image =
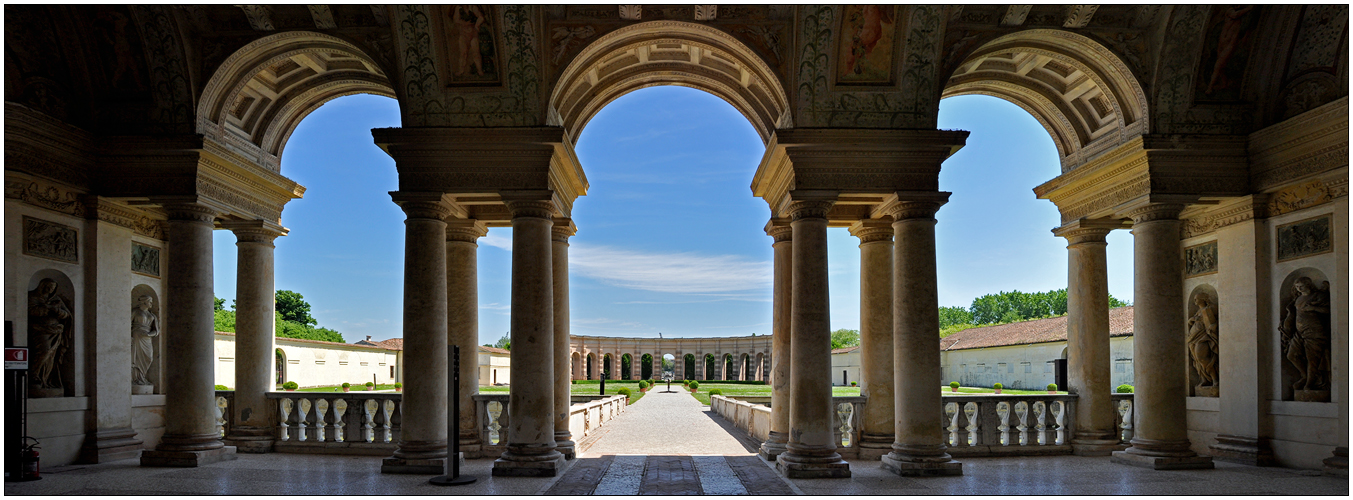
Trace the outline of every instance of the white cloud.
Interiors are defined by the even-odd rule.
[[[512,245],[513,239],[509,236],[505,237],[500,234],[490,234],[478,239],[478,243],[482,245],[487,245],[509,251],[512,251]]]
[[[755,261],[734,255],[705,255],[693,252],[671,253],[646,253],[603,246],[587,246],[575,245],[570,253],[571,272],[615,286],[648,291],[689,294],[769,290],[772,285],[772,264],[767,261]]]

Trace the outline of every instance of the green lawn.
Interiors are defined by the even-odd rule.
[[[725,384],[712,383],[708,384],[701,384],[697,392],[691,394],[704,405],[710,405],[708,391],[717,388],[722,390],[724,396],[733,398],[746,397],[771,397],[771,386],[765,385]],[[860,391],[858,387],[833,386],[833,397],[860,396]],[[960,387],[958,394],[993,394],[995,389],[976,387]],[[1003,389],[1003,394],[1013,394],[1017,395],[1030,394],[1047,394],[1047,391],[1025,390]],[[947,394],[953,394],[948,386],[942,386],[942,393]],[[1057,394],[1067,394],[1064,391]]]

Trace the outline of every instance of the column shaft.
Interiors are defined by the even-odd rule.
[[[140,464],[150,466],[197,466],[234,457],[234,447],[224,447],[216,430],[214,322],[213,223],[216,212],[201,204],[165,205],[169,218],[169,242],[167,252],[166,292],[165,353],[165,433],[156,449],[143,452]]]
[[[554,438],[557,450],[563,454],[566,459],[573,459],[576,455],[576,444],[573,440],[569,426],[571,399],[569,335],[570,337],[570,326],[568,264],[568,238],[576,232],[571,220],[556,221],[552,230],[552,257],[554,357]]]
[[[1069,387],[1061,388],[1077,395],[1076,408],[1076,431],[1072,441],[1074,452],[1079,455],[1109,455],[1118,444],[1111,387],[1111,353],[1109,332],[1106,239],[1109,229],[1084,228],[1070,231],[1062,235],[1068,239],[1068,339],[1067,374]]]
[[[862,221],[851,228],[851,233],[860,238],[860,269],[861,273],[860,312],[861,394],[868,399],[861,414],[860,452],[861,458],[876,459],[889,452],[894,441],[894,384],[892,287],[893,271],[893,232],[890,221]]]
[[[511,334],[512,347],[513,389],[510,394],[507,450],[495,461],[492,474],[496,476],[555,476],[564,465],[563,455],[557,450],[554,435],[554,366],[553,288],[551,231],[553,206],[549,201],[508,201],[508,206],[513,215]]]
[[[479,458],[482,454],[482,445],[479,435],[476,405],[473,396],[478,393],[479,384],[478,353],[477,239],[488,232],[478,221],[461,219],[449,221],[445,246],[446,259],[447,321],[447,346],[458,346],[460,350],[459,385],[459,400],[455,402],[458,408],[459,428],[457,436],[460,451],[465,458]],[[448,366],[447,401],[451,402],[452,390],[450,377],[451,373]]]
[[[1177,219],[1183,205],[1149,205],[1128,214],[1133,218],[1134,255],[1134,410],[1136,414],[1132,446],[1126,450],[1113,453],[1113,462],[1163,469],[1213,468],[1210,457],[1199,457],[1191,449],[1187,434],[1185,357],[1186,353],[1182,261],[1180,242],[1181,221]]]
[[[275,367],[274,342],[275,330],[274,240],[279,234],[265,228],[262,221],[251,223],[226,225],[237,235],[236,340],[235,396],[231,409],[235,418],[226,441],[242,452],[266,453],[272,450],[276,426],[276,412],[266,399],[266,393],[275,389],[274,371]]]
[[[894,255],[893,306],[895,408],[901,409],[895,419],[895,440],[890,453],[882,458],[884,468],[900,475],[962,475],[961,464],[951,460],[941,429],[935,419],[942,414],[941,384],[934,214],[942,202],[924,202],[899,202],[893,209]]]
[[[796,201],[791,204],[792,222],[793,272],[791,362],[794,366],[791,373],[790,430],[785,452],[777,456],[777,468],[784,476],[793,478],[850,477],[850,467],[837,452],[832,417],[834,410],[832,402],[829,305],[828,294],[827,223],[826,214],[832,205],[832,201]]]

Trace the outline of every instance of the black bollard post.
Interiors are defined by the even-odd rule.
[[[605,396],[605,383],[609,373],[608,371],[603,371],[601,374],[600,387],[599,391],[601,396]]]
[[[469,476],[461,476],[459,469],[460,454],[459,447],[459,410],[460,402],[459,373],[460,365],[459,346],[452,345],[449,354],[449,361],[451,392],[451,397],[448,403],[448,451],[444,469],[445,475],[435,477],[429,480],[430,484],[442,486],[450,486],[470,484],[475,482],[476,478]]]

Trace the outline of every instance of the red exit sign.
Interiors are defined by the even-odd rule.
[[[28,350],[25,348],[5,348],[5,369],[28,369]]]

